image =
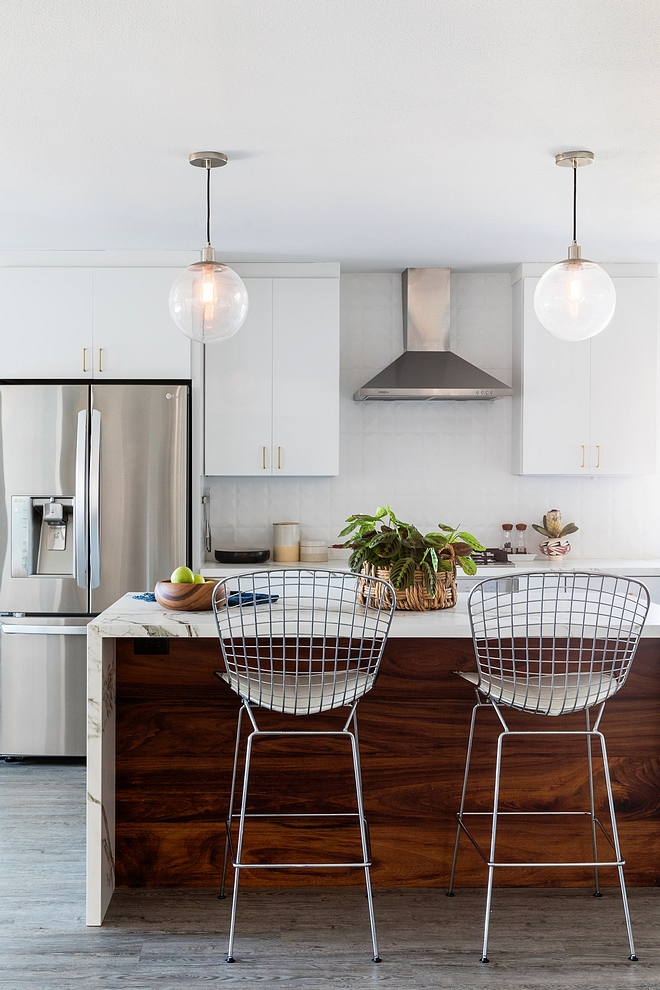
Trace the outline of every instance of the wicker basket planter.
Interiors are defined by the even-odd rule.
[[[435,597],[429,596],[425,589],[421,569],[416,567],[414,582],[412,586],[404,590],[395,590],[397,609],[422,611],[435,610],[454,607],[457,603],[456,565],[451,571],[441,571],[436,574],[437,583]],[[390,567],[374,567],[366,561],[362,566],[360,573],[365,575],[377,577],[389,581]],[[368,604],[368,582],[360,580],[358,584],[358,598],[362,605]]]

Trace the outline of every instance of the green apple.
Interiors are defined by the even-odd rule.
[[[194,575],[191,569],[185,566],[180,566],[175,569],[172,574],[170,579],[172,583],[194,583]]]
[[[199,574],[195,573],[194,575],[193,573],[193,583],[196,584],[200,584],[205,583],[205,580],[203,576]]]

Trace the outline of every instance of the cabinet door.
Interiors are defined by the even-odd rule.
[[[94,270],[94,284],[93,377],[99,379],[190,379],[190,340],[178,330],[169,313],[169,294],[171,286],[179,270],[174,268],[102,268]]]
[[[621,277],[613,279],[616,291],[616,308],[611,322],[607,328],[591,340],[592,382],[591,460],[590,474],[633,475],[654,473],[656,469],[658,290],[657,278]]]
[[[92,270],[82,268],[36,268],[0,268],[0,379],[27,378],[79,379],[91,376],[92,316]]]
[[[246,278],[245,282],[249,301],[248,315],[241,329],[227,341],[209,344],[205,348],[205,474],[210,475],[268,475],[272,473],[271,447],[272,367],[272,279]]]
[[[571,475],[585,475],[589,473],[590,416],[590,341],[574,342],[561,341],[546,331],[535,316],[533,300],[538,278],[526,278],[524,286],[522,349],[522,451],[520,472],[524,474]]]
[[[336,475],[339,471],[339,279],[284,279],[274,279],[273,290],[273,475]]]

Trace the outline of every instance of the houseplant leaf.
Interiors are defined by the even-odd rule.
[[[415,562],[412,557],[400,557],[391,564],[390,573],[390,581],[396,590],[404,590],[414,584]]]
[[[349,568],[355,572],[359,572],[362,565],[366,558],[367,554],[366,548],[356,548],[349,558]]]
[[[479,551],[483,551],[486,549],[472,534],[462,531],[457,533],[457,536],[473,550]]]
[[[420,565],[425,589],[430,598],[434,598],[436,593],[437,581],[435,572],[427,560],[422,560]]]
[[[458,561],[463,571],[468,575],[473,575],[477,573],[477,565],[471,557],[467,556],[459,556]]]

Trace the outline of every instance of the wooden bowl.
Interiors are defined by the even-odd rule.
[[[173,583],[169,581],[158,581],[155,586],[154,593],[158,604],[167,609],[189,611],[212,611],[212,597],[217,581],[207,581],[203,584],[181,583]]]

